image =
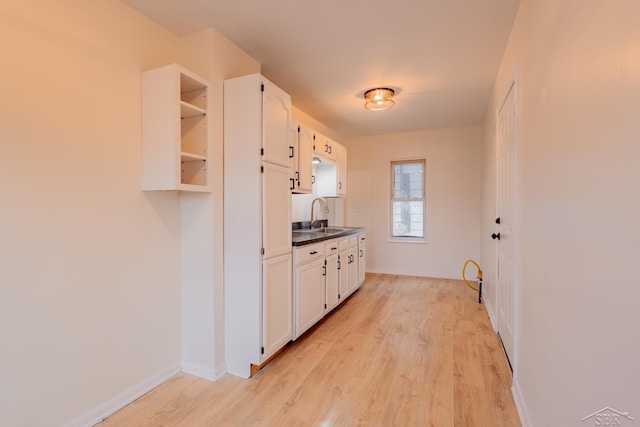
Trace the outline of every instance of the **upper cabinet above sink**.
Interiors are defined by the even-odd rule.
[[[316,193],[320,196],[327,197],[345,197],[347,194],[347,151],[345,147],[334,142],[332,147],[337,160],[333,163],[328,162],[317,165],[317,175],[316,179],[317,185],[317,189]]]

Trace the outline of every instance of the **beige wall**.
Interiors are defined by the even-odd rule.
[[[635,279],[640,210],[638,160],[640,156],[640,27],[636,21],[640,13],[640,3],[634,0],[606,2],[595,0],[523,0],[495,86],[494,96],[485,123],[485,191],[483,215],[483,265],[495,265],[494,246],[488,236],[493,228],[495,197],[495,112],[515,70],[518,82],[519,136],[519,195],[518,199],[519,247],[518,263],[519,315],[518,371],[513,385],[525,426],[573,426],[594,425],[595,419],[584,422],[580,419],[608,406],[636,418],[640,416],[638,394],[640,343],[637,328],[640,290]],[[496,304],[493,272],[486,282],[493,308]]]
[[[5,41],[0,61],[3,70],[0,85],[0,159],[2,207],[0,258],[0,325],[2,344],[0,354],[0,425],[49,426],[81,426],[93,423],[181,369],[212,378],[225,372],[222,294],[222,82],[226,78],[260,71],[260,64],[213,30],[179,38],[116,0],[100,0],[89,3],[75,0],[54,2],[31,0],[6,4],[0,17],[0,36]],[[141,71],[177,61],[212,82],[214,100],[211,148],[213,193],[141,192]]]
[[[345,206],[347,226],[365,226],[367,230],[367,271],[373,272],[451,278],[460,278],[460,271],[466,259],[480,257],[481,157],[482,132],[480,127],[465,127],[352,138],[345,141],[348,152],[348,195]],[[426,158],[427,244],[394,243],[389,241],[389,226],[390,161],[411,158]]]
[[[131,387],[140,390],[180,369],[180,211],[176,192],[142,193],[141,188],[141,70],[174,62],[179,44],[175,36],[117,1],[44,1],[3,2],[0,26],[2,43],[0,91],[0,193],[2,201],[0,228],[0,426],[60,426],[104,404]]]

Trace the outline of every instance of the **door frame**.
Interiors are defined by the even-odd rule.
[[[518,372],[519,349],[518,351],[519,318],[520,246],[519,188],[520,175],[519,170],[520,121],[520,113],[519,102],[520,94],[517,64],[503,87],[495,112],[495,186],[495,206],[496,218],[499,214],[498,195],[500,190],[498,181],[499,155],[500,112],[512,90],[514,94],[515,114],[514,126],[513,167],[514,180],[513,185],[513,231],[512,235],[513,241],[513,316],[514,320],[513,329],[513,353],[509,360],[512,370],[512,379],[515,384]],[[496,333],[500,331],[500,296],[501,292],[496,289],[496,305],[495,309]],[[495,265],[493,283],[498,284],[498,245],[495,245],[494,261]]]

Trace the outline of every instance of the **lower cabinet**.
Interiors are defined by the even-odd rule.
[[[290,253],[263,261],[263,279],[262,283],[263,289],[262,293],[263,303],[263,337],[262,360],[267,359],[284,346],[293,338],[293,319],[291,314],[293,310],[292,286],[290,273],[292,266]],[[283,302],[287,303],[283,308]]]
[[[358,268],[359,264],[358,241],[357,235],[349,238],[349,248],[347,253],[348,257],[347,259],[348,267],[348,283],[349,293],[351,293],[358,289],[361,283],[359,279],[359,270]]]
[[[366,252],[365,235],[366,234],[362,233],[358,235],[358,267],[359,279],[358,281],[360,286],[364,282],[365,278],[365,266]]]
[[[364,280],[364,234],[333,239],[309,245],[294,247],[293,253],[294,263],[294,340],[299,337],[325,315],[336,307],[358,288]]]
[[[295,266],[294,277],[294,339],[298,338],[308,329],[324,316],[325,310],[325,272],[326,270],[324,252],[324,243],[309,245],[294,249],[294,262]]]
[[[339,280],[340,276],[339,263],[338,241],[329,241],[326,245],[325,250],[326,280],[326,303],[325,312],[328,312],[337,306],[340,301],[339,298]]]

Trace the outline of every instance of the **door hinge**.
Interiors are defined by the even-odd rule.
[[[260,253],[261,251],[261,255],[265,255],[265,251],[264,247],[262,247]]]
[[[261,148],[260,151],[260,153],[263,157],[264,155],[264,148]]]
[[[261,173],[264,173],[264,166],[261,166],[260,169]]]
[[[324,304],[324,308],[327,309],[327,304]]]
[[[264,347],[261,347],[261,354],[264,354],[265,352]]]
[[[298,131],[299,133],[301,131],[301,127],[299,125],[297,129]]]
[[[265,87],[264,84],[261,84],[261,92],[264,92]]]

